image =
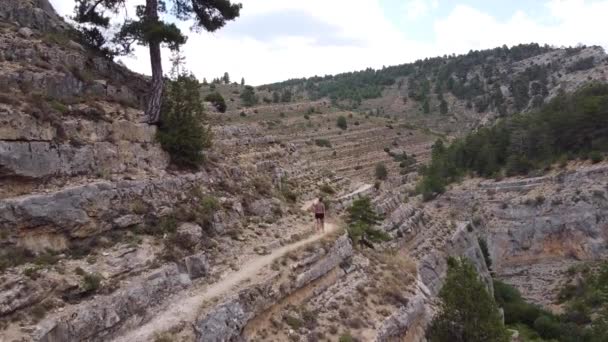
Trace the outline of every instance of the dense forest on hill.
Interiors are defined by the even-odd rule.
[[[595,162],[602,161],[604,153],[608,151],[608,84],[592,84],[572,94],[562,94],[535,112],[517,115],[503,120],[491,127],[482,128],[454,141],[448,147],[440,140],[435,143],[432,150],[432,162],[422,169],[423,179],[419,186],[419,191],[428,199],[439,193],[443,192],[446,185],[469,173],[485,177],[528,174],[531,170],[545,167],[557,161],[578,158],[588,158]]]
[[[512,63],[555,50],[553,47],[536,44],[524,44],[511,47],[504,46],[482,51],[471,51],[467,54],[428,58],[412,63],[388,67],[377,70],[369,68],[365,70],[340,74],[288,80],[283,82],[259,86],[260,89],[279,92],[288,89],[295,92],[304,93],[312,100],[328,97],[334,101],[350,100],[356,107],[362,100],[381,97],[384,87],[397,84],[400,89],[405,83],[399,78],[408,77],[408,97],[423,103],[433,92],[441,97],[444,92],[450,92],[459,99],[466,100],[480,112],[492,105],[499,108],[504,102],[498,84],[507,84],[516,99],[516,110],[522,110],[530,100],[528,86],[530,82],[537,81],[532,92],[540,95],[546,92],[548,69],[559,68],[559,65],[532,65],[512,80],[510,74],[498,68],[500,63]],[[593,58],[568,67],[573,71],[594,66]],[[567,54],[575,54],[585,47],[567,48]],[[480,67],[482,72],[472,72]]]

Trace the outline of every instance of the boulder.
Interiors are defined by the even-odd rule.
[[[30,38],[34,33],[30,28],[26,27],[23,27],[19,29],[18,32],[19,35],[24,38]]]
[[[203,230],[199,225],[192,223],[183,223],[178,227],[177,232],[180,234],[187,236],[190,240],[198,243],[202,238],[203,234]]]
[[[210,268],[211,268],[207,257],[205,253],[200,253],[195,255],[189,256],[184,259],[184,265],[187,272],[189,276],[192,280],[200,278],[209,274]]]

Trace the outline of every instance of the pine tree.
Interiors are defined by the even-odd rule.
[[[111,42],[115,45],[113,49],[107,46],[108,42],[101,33],[100,29],[108,29],[110,25],[110,15],[116,14],[129,3],[134,1],[120,0],[76,0],[75,14],[74,18],[90,45],[95,46],[105,53],[110,55],[129,54],[133,52],[133,44],[147,46],[149,50],[152,72],[152,83],[150,89],[145,112],[150,123],[158,123],[160,119],[160,113],[164,86],[163,77],[161,47],[165,46],[172,50],[177,50],[182,45],[186,43],[187,38],[175,24],[164,21],[161,15],[167,15],[170,8],[171,19],[184,21],[194,20],[193,29],[213,32],[223,27],[229,21],[236,19],[240,14],[242,4],[233,4],[228,0],[146,0],[144,5],[136,6],[136,19],[127,19],[120,25],[118,30]]]
[[[348,209],[348,215],[347,219],[348,227],[347,229],[349,236],[356,245],[361,242],[370,247],[372,242],[380,242],[389,240],[391,238],[384,232],[374,228],[382,219],[374,210],[368,197],[361,197],[354,201]]]
[[[241,80],[241,86],[245,86],[245,81],[244,76]]]
[[[461,260],[450,258],[448,262],[448,271],[446,280],[440,292],[439,297],[441,301],[438,312],[427,332],[427,337],[430,342],[485,342],[489,341],[498,342],[506,342],[510,340],[509,335],[502,323],[497,305],[488,292],[486,286],[480,279],[473,265],[467,260]]]
[[[423,112],[426,114],[430,113],[430,107],[429,100],[427,99],[425,99],[423,103]]]
[[[448,106],[447,102],[443,99],[441,99],[440,108],[440,112],[443,116],[444,115],[448,113]]]
[[[209,127],[205,126],[206,119],[200,95],[200,84],[193,75],[183,74],[168,82],[162,105],[162,114],[157,137],[163,149],[169,153],[172,164],[180,168],[186,168],[197,169],[204,159],[203,150],[211,146],[212,133]]]
[[[230,82],[230,77],[228,72],[225,72],[223,77],[222,78],[222,79],[224,83],[225,84],[229,84]]]
[[[254,88],[250,86],[246,86],[242,93],[241,94],[241,98],[243,102],[243,105],[247,107],[251,107],[255,105],[259,102],[259,98],[258,97],[255,93],[255,89]]]

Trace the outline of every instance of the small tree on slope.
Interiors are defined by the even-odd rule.
[[[427,332],[427,337],[430,342],[506,342],[510,340],[509,335],[502,323],[498,310],[498,306],[488,292],[485,285],[480,279],[473,265],[467,260],[458,260],[452,258],[448,259],[448,271],[446,281],[440,292],[439,297],[441,301],[438,312]]]

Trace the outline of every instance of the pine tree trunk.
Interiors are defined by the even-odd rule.
[[[163,87],[163,74],[160,42],[150,41],[149,46],[152,74],[152,83],[147,101],[146,112],[148,123],[155,124],[160,121],[160,115]],[[146,10],[145,14],[147,19],[153,21],[158,20],[158,0],[146,0]]]

